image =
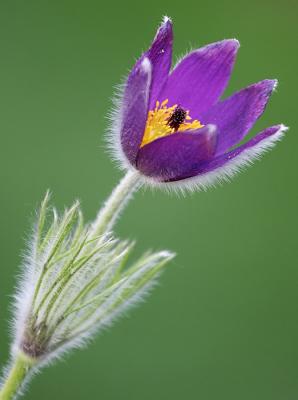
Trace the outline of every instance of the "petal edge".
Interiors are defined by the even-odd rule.
[[[160,182],[181,179],[181,175],[184,179],[193,175],[193,172],[199,164],[213,157],[216,147],[216,127],[213,125],[208,125],[203,128],[196,130],[182,133],[178,132],[158,139],[142,147],[139,151],[137,162],[137,169],[144,175]]]
[[[228,182],[239,172],[245,167],[250,165],[264,153],[274,147],[277,142],[281,140],[288,129],[289,128],[281,124],[266,129],[246,143],[233,151],[221,156],[216,157],[208,163],[202,164],[197,176],[180,181],[175,181],[159,184],[150,179],[147,179],[147,183],[161,188],[165,188],[170,191],[174,190],[175,191],[185,193],[186,191],[205,190],[223,182]]]
[[[267,79],[251,85],[237,92],[231,96],[217,103],[203,115],[202,119],[203,123],[212,123],[218,126],[219,132],[217,154],[222,154],[242,140],[258,119],[263,113],[271,95],[277,84],[277,80],[269,80]]]
[[[144,132],[147,118],[152,74],[152,66],[148,58],[146,57],[138,61],[128,77],[122,101],[120,132],[121,137],[120,140],[122,150],[125,156],[131,164],[135,165],[137,155]]]
[[[162,101],[168,98],[170,105],[179,104],[190,111],[192,117],[200,120],[202,114],[218,101],[229,81],[239,46],[239,42],[235,39],[228,39],[222,41],[210,44],[194,51],[185,56],[174,68],[169,77],[167,83],[158,100]]]
[[[166,83],[171,66],[172,58],[173,31],[171,18],[165,17],[161,25],[158,30],[150,48],[145,54],[149,59],[152,65],[152,81],[150,97],[150,101],[149,108],[154,109],[158,95],[163,88]]]

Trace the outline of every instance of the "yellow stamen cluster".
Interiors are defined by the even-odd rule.
[[[157,139],[171,134],[176,132],[177,130],[169,126],[168,122],[178,105],[174,105],[167,108],[168,98],[161,103],[157,100],[155,109],[149,111],[146,125],[141,147]],[[202,128],[204,126],[197,120],[192,120],[189,114],[189,111],[186,111],[186,116],[184,122],[180,124],[179,128],[179,132],[184,131]]]

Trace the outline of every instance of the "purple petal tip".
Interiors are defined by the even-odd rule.
[[[226,48],[226,51],[230,52],[231,55],[235,57],[240,47],[240,42],[236,39],[227,39],[221,42],[222,46]]]
[[[233,39],[227,39],[224,41],[228,43],[226,44],[228,44],[232,47],[236,49],[236,50],[239,49],[240,45],[240,42],[235,38],[231,38]]]
[[[161,24],[158,29],[154,39],[154,41],[159,40],[168,36],[170,38],[170,42],[172,40],[173,30],[172,24],[172,20],[169,17],[165,16]]]
[[[198,54],[202,53],[207,58],[212,59],[217,58],[221,56],[222,62],[229,64],[231,66],[233,65],[240,45],[239,41],[235,39],[227,39],[212,43],[202,48],[197,49],[196,51]]]
[[[264,80],[259,82],[255,85],[261,90],[265,92],[263,93],[269,95],[275,90],[276,90],[278,83],[277,79],[266,79]]]
[[[213,44],[217,47],[227,48],[226,49],[231,51],[232,53],[236,53],[238,50],[240,46],[240,42],[236,39],[235,38],[231,39],[226,39],[215,43]]]

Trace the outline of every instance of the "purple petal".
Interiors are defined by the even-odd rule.
[[[121,135],[121,146],[124,153],[130,163],[135,164],[137,155],[143,136],[147,118],[148,111],[151,80],[151,75],[152,67],[148,58],[143,58],[136,63],[127,80],[122,102],[121,119],[120,129]]]
[[[151,110],[155,108],[157,98],[159,93],[163,88],[167,80],[171,65],[172,53],[173,34],[172,27],[172,23],[169,18],[165,17],[163,23],[158,30],[154,40],[150,48],[146,53],[146,55],[151,62],[153,70],[152,75],[152,81],[150,98],[150,102],[149,104]]]
[[[243,167],[252,163],[255,159],[259,158],[262,153],[273,147],[276,142],[281,139],[287,129],[284,125],[277,125],[266,129],[241,146],[225,154],[216,157],[206,162],[202,162],[197,168],[195,172],[197,175],[192,182],[194,186],[205,187],[218,181],[225,180],[230,178]]]
[[[263,112],[270,96],[277,82],[274,80],[265,80],[252,85],[242,90],[230,97],[216,104],[202,116],[201,123],[216,124],[218,127],[218,139],[217,154],[221,154],[223,153],[243,139],[243,138]]]
[[[159,181],[165,181],[179,179],[181,176],[185,178],[193,175],[193,171],[196,171],[199,165],[213,156],[215,152],[216,142],[216,126],[210,125],[198,130],[186,133],[178,132],[165,137],[160,138],[146,145],[140,149],[137,161],[137,169],[145,175],[156,179]]]
[[[158,100],[162,101],[169,98],[169,105],[179,104],[184,108],[190,111],[191,117],[200,119],[202,113],[209,109],[219,98],[223,92],[229,80],[239,45],[239,41],[232,39],[211,44],[195,51],[187,55],[174,69],[169,77],[165,88],[161,93]]]

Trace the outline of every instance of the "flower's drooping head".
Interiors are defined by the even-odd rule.
[[[244,144],[239,145],[265,109],[268,100],[277,83],[276,80],[264,80],[243,89],[224,100],[220,99],[229,81],[239,46],[238,40],[233,39],[220,41],[191,52],[186,55],[171,71],[173,33],[171,19],[165,18],[157,33],[151,46],[134,65],[127,79],[120,105],[115,116],[119,122],[114,131],[113,145],[115,150],[115,139],[118,143],[116,150],[118,158],[124,167],[136,170],[149,182],[163,185],[185,187],[191,186],[202,187],[232,175],[241,167],[254,159],[280,139],[286,128],[282,125],[276,125],[266,129]]]

